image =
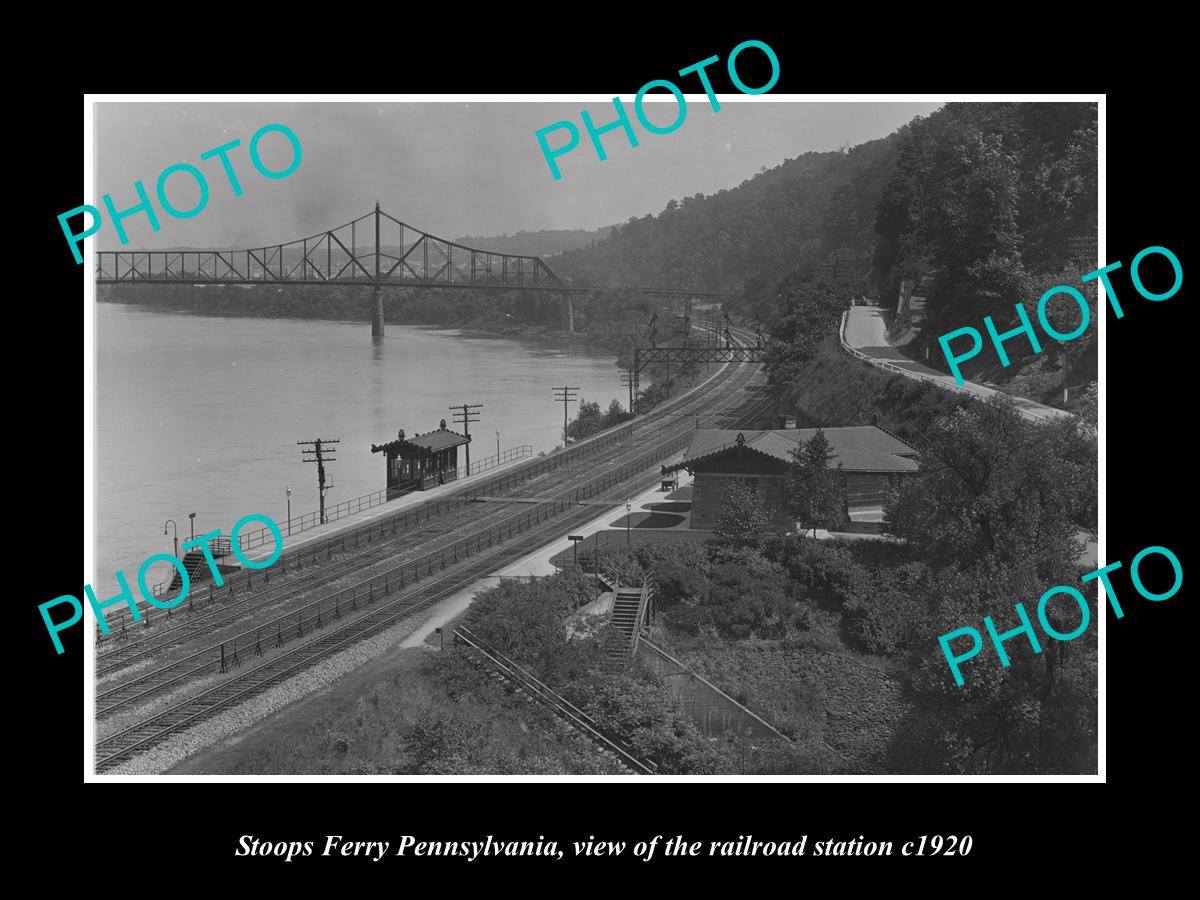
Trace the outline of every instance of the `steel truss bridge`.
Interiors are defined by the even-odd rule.
[[[308,237],[263,247],[223,250],[97,251],[96,284],[214,284],[245,285],[268,284],[324,285],[332,284],[383,287],[458,288],[500,291],[537,290],[571,294],[587,293],[591,288],[568,286],[539,258],[474,249],[424,232],[391,216],[376,206],[372,212],[332,229]],[[650,288],[635,289],[648,295],[722,299],[726,293]]]

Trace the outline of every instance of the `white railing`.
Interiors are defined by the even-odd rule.
[[[839,340],[842,347],[849,354],[875,367],[915,380],[934,384],[943,389],[982,400],[989,396],[948,382],[942,378],[902,367],[868,355],[846,343],[845,332],[849,311],[844,309],[839,330]],[[1042,421],[1042,418],[1018,406],[1013,406],[1017,413],[1029,421]],[[1072,416],[1074,415],[1063,410],[1057,410],[1063,415]]]

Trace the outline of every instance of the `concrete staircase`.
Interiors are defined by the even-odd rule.
[[[609,662],[613,667],[622,665],[632,658],[636,650],[641,628],[644,623],[650,592],[649,583],[645,583],[639,588],[617,586],[609,619],[611,628],[605,652]]]
[[[189,583],[193,585],[207,577],[212,577],[203,549],[197,548],[188,551],[181,561],[188,575]],[[214,559],[220,559],[228,556],[231,552],[230,538],[214,538],[209,545]],[[170,591],[179,590],[182,586],[182,576],[176,568],[172,580],[165,590]],[[220,567],[224,572],[226,567]]]

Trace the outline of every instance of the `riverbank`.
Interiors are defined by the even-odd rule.
[[[195,512],[196,533],[229,526],[253,512],[281,521],[308,513],[319,507],[315,467],[302,461],[296,442],[317,436],[340,439],[336,461],[328,466],[327,506],[376,492],[385,486],[385,460],[370,447],[393,438],[401,427],[411,434],[436,430],[444,417],[452,429],[451,403],[482,403],[480,423],[471,427],[473,461],[523,444],[548,453],[562,443],[563,404],[555,402],[552,384],[579,386],[581,397],[605,403],[628,395],[610,354],[579,344],[557,347],[547,340],[510,339],[496,334],[477,341],[437,327],[391,327],[385,340],[373,342],[367,322],[216,316],[121,303],[101,303],[96,307],[97,390],[97,591],[117,592],[114,570],[133,571],[150,553],[173,550],[172,534],[164,535],[164,521],[178,521],[181,541],[190,535],[188,513]]]
[[[561,348],[587,346],[612,352],[619,365],[628,365],[635,345],[644,339],[645,323],[658,313],[670,317],[667,304],[624,290],[599,290],[571,297],[570,305],[560,296],[545,292],[513,291],[496,294],[467,289],[411,289],[383,289],[384,320],[388,325],[456,329],[481,335],[535,339]],[[151,310],[238,318],[317,319],[341,322],[370,322],[374,312],[374,297],[369,285],[302,286],[169,284],[165,285],[119,285],[100,288],[97,296],[100,303],[127,305]]]

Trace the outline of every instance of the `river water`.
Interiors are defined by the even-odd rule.
[[[289,483],[293,518],[317,509],[316,465],[303,463],[297,441],[339,437],[335,462],[327,463],[327,506],[384,488],[384,455],[370,453],[371,444],[392,440],[401,426],[410,435],[436,429],[442,417],[456,431],[450,403],[483,403],[478,424],[471,425],[473,460],[495,455],[497,429],[502,450],[524,444],[545,452],[561,443],[563,405],[554,401],[553,385],[580,387],[579,396],[606,405],[615,397],[627,401],[613,357],[595,349],[551,347],[535,339],[467,335],[459,331],[388,325],[385,339],[372,340],[368,322],[206,317],[101,302],[96,308],[97,348],[95,475],[96,591],[117,592],[114,570],[124,570],[132,585],[139,565],[151,553],[172,551],[172,535],[163,536],[165,519],[177,521],[181,542],[189,536],[188,512],[196,512],[196,534],[218,529],[226,536],[235,520],[253,512],[284,520]]]

